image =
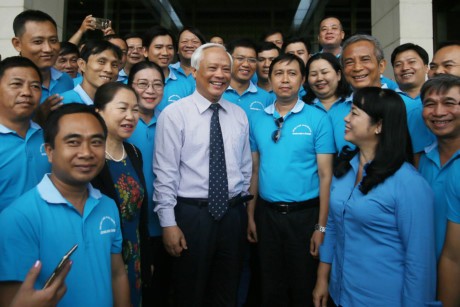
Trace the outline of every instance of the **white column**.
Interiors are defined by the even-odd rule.
[[[371,0],[371,9],[372,35],[378,38],[384,49],[385,57],[388,63],[387,68],[384,74],[389,77],[393,78],[393,72],[390,60],[391,52],[399,45],[410,42],[422,46],[428,53],[431,60],[433,52],[433,30],[432,7],[432,0]]]

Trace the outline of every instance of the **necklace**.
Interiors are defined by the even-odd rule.
[[[124,159],[125,155],[125,150],[123,144],[122,147],[122,155],[120,159],[116,159],[107,151],[105,151],[106,156],[115,162],[120,162]]]

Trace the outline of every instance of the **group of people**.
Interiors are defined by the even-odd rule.
[[[15,17],[13,46],[20,54],[0,61],[0,191],[2,198],[0,205],[0,306],[317,306],[436,306],[456,306],[460,305],[460,190],[456,180],[460,173],[460,42],[449,42],[439,46],[431,60],[423,47],[410,43],[400,45],[390,54],[395,81],[382,76],[387,64],[378,38],[363,33],[346,38],[339,19],[327,16],[320,23],[318,40],[323,50],[312,55],[309,41],[301,37],[284,38],[280,31],[267,31],[258,43],[244,37],[227,43],[218,35],[207,41],[197,28],[184,27],[177,36],[164,27],[154,26],[142,35],[133,33],[120,38],[109,25],[103,29],[103,39],[82,41],[85,33],[96,29],[95,19],[89,14],[68,42],[59,42],[55,20],[42,11],[26,10]],[[62,257],[74,246],[78,245],[68,260],[55,270]],[[49,285],[48,281],[53,272],[57,276]]]

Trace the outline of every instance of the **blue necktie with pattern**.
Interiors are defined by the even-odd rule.
[[[210,213],[215,220],[220,220],[225,213],[228,207],[228,183],[225,159],[225,156],[223,140],[221,128],[219,120],[219,111],[220,105],[214,102],[210,107],[213,112],[210,124],[210,140],[209,163],[209,185],[208,200],[209,202],[208,209]]]

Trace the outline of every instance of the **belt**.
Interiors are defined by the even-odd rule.
[[[208,199],[200,198],[186,198],[177,196],[177,202],[180,202],[184,204],[196,206],[200,207],[204,207],[208,206],[209,202]],[[241,196],[241,194],[238,195],[228,200],[228,203],[229,207],[233,207],[246,202],[249,201],[255,197],[253,195],[249,195]]]
[[[261,198],[260,199],[261,203],[265,206],[282,214],[289,214],[287,213],[318,207],[319,205],[319,197],[318,197],[304,201],[298,202],[269,202]]]

